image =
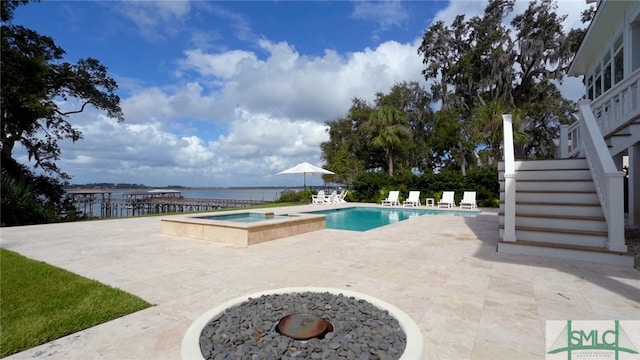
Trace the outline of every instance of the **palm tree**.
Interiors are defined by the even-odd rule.
[[[393,176],[393,170],[394,154],[405,142],[411,138],[411,130],[407,125],[404,113],[398,109],[388,106],[382,106],[380,109],[372,114],[367,122],[366,127],[370,135],[372,146],[382,148],[385,152],[387,163],[387,168],[389,175]]]
[[[518,129],[521,122],[521,118],[517,109],[511,109],[501,100],[491,100],[487,102],[480,98],[480,104],[473,112],[470,124],[470,133],[473,134],[472,139],[479,145],[485,145],[490,151],[495,162],[499,161],[502,157],[503,131],[503,123],[502,114],[512,113],[513,117],[515,129]],[[514,133],[514,142],[521,143],[526,140],[526,135],[516,130]]]

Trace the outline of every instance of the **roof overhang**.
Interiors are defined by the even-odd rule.
[[[623,23],[628,9],[635,4],[635,1],[627,0],[609,0],[600,2],[594,18],[589,26],[577,53],[569,68],[568,75],[576,77],[587,73],[592,65],[599,60],[605,48],[616,35],[619,28],[619,24]]]

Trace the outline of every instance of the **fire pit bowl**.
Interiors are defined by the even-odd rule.
[[[349,358],[384,350],[387,358],[407,360],[421,359],[423,354],[423,341],[420,329],[410,317],[396,307],[383,301],[361,293],[341,289],[308,287],[297,287],[271,290],[246,295],[230,300],[211,309],[196,319],[184,335],[181,349],[182,359],[203,359],[222,354],[243,358],[249,355],[271,357],[286,354],[305,357],[313,352],[324,354],[336,353]],[[298,336],[297,331],[308,331],[317,332],[317,336]],[[287,335],[286,327],[295,332]],[[293,326],[286,324],[294,319]]]

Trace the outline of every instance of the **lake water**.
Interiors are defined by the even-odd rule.
[[[228,189],[180,189],[182,197],[190,199],[217,199],[248,200],[273,201],[279,198],[284,190],[298,190],[296,189],[274,188],[245,188],[241,189],[232,188]],[[135,193],[139,194],[148,191],[145,189],[112,189],[110,196],[112,200],[122,200],[128,194]],[[101,212],[101,206],[99,201],[88,208],[86,205],[79,205],[78,209],[84,213],[100,216]],[[97,199],[101,199],[102,195],[96,195]]]
[[[182,196],[186,198],[222,199],[249,200],[257,200],[272,201],[278,199],[283,191],[289,189],[279,188],[257,188],[235,189],[181,189],[180,191]],[[114,189],[111,193],[111,198],[116,199],[122,199],[124,194],[135,192],[136,193],[142,193],[148,190],[144,189]]]
[[[249,189],[215,189],[193,190],[181,190],[183,197],[188,198],[226,199],[247,200],[256,200],[273,201],[280,197],[280,195],[284,189],[265,188],[253,188]]]

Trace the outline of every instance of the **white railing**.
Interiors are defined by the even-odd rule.
[[[515,225],[516,201],[516,183],[515,160],[512,121],[512,115],[508,114],[503,114],[504,150],[504,159],[505,197],[504,201],[505,205],[504,214],[504,228],[502,240],[506,242],[516,242]]]
[[[608,237],[607,248],[611,251],[627,252],[627,248],[625,244],[624,231],[624,196],[623,183],[624,173],[617,170],[596,120],[589,100],[580,100],[579,105],[579,116],[581,148],[581,152],[587,160],[608,228]]]
[[[601,96],[592,102],[591,107],[596,121],[601,133],[606,137],[622,128],[634,117],[640,115],[640,69],[637,69],[635,72],[615,85]]]
[[[578,156],[580,152],[580,148],[579,144],[580,138],[580,131],[579,121],[576,121],[570,125],[560,125],[560,133],[559,156],[561,158],[573,158]]]
[[[637,69],[631,76],[624,79],[600,97],[591,103],[591,108],[600,133],[605,137],[625,127],[631,120],[640,115],[640,69]],[[558,156],[561,158],[569,158],[578,156],[580,151],[580,131],[579,122],[577,121],[570,125],[560,125],[559,147]]]

